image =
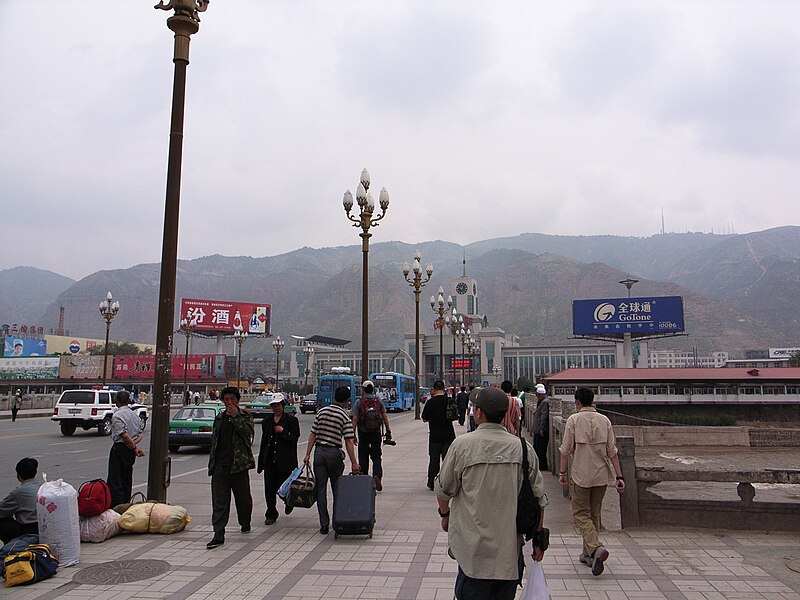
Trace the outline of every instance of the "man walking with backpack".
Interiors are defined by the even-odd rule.
[[[436,380],[433,385],[430,399],[426,402],[421,416],[424,422],[429,423],[429,464],[427,478],[427,486],[429,490],[434,490],[434,481],[439,472],[440,466],[440,460],[444,460],[450,445],[456,437],[452,422],[457,418],[457,411],[455,415],[447,409],[451,399],[445,392],[444,381]],[[453,399],[451,408],[455,408],[455,399]]]
[[[391,441],[391,432],[385,406],[382,401],[375,393],[374,383],[370,380],[365,380],[362,384],[362,397],[353,404],[351,411],[353,429],[357,432],[355,443],[358,447],[358,460],[362,474],[369,475],[369,462],[371,458],[373,465],[373,477],[375,481],[377,491],[382,491],[382,481],[383,473],[382,468],[381,429],[385,424],[386,439]]]

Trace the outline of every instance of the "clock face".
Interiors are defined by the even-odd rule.
[[[462,282],[460,282],[456,287],[456,292],[461,295],[466,294],[468,290],[468,287],[466,283]]]

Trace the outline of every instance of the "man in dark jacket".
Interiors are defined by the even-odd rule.
[[[459,392],[456,397],[458,412],[458,419],[459,425],[463,426],[465,423],[466,414],[468,406],[469,400],[469,395],[466,390],[465,386],[461,386]]]
[[[294,416],[287,414],[284,409],[285,403],[284,393],[275,393],[269,403],[273,413],[272,417],[267,417],[262,420],[262,434],[257,469],[257,473],[264,472],[265,495],[267,509],[265,515],[265,525],[273,525],[279,516],[276,506],[278,489],[298,465],[297,454],[297,446],[300,435],[300,428],[298,419]],[[285,509],[286,514],[290,513],[293,507],[287,505]]]
[[[243,534],[251,531],[252,500],[249,481],[249,470],[256,466],[251,447],[254,437],[254,421],[252,415],[239,408],[240,392],[236,387],[227,387],[222,390],[222,399],[226,409],[218,414],[213,424],[208,473],[211,477],[213,538],[207,545],[208,550],[224,544],[225,529],[230,515],[231,492],[234,496],[238,520]]]
[[[434,481],[439,472],[440,466],[440,460],[444,460],[449,446],[456,437],[452,422],[447,416],[447,404],[448,400],[445,390],[444,381],[436,380],[433,386],[430,399],[426,402],[421,416],[423,420],[429,424],[429,463],[427,479],[427,486],[429,490],[434,490]]]

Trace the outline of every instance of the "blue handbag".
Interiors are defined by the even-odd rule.
[[[292,482],[298,479],[302,473],[303,469],[302,467],[298,467],[293,470],[291,474],[282,484],[279,489],[277,493],[280,498],[285,502],[289,492]]]

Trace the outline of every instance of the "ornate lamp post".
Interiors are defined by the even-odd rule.
[[[369,373],[368,364],[369,349],[368,344],[368,267],[369,240],[372,235],[369,231],[371,227],[379,225],[379,221],[384,218],[389,205],[389,192],[384,186],[381,190],[379,195],[380,215],[374,216],[375,204],[372,196],[369,192],[370,182],[369,173],[366,168],[361,171],[360,182],[357,189],[356,198],[361,213],[357,216],[350,214],[353,207],[353,196],[349,189],[344,193],[343,202],[344,209],[349,220],[353,222],[353,226],[361,229],[363,263],[362,270],[362,379],[366,379]]]
[[[189,404],[188,385],[188,366],[189,344],[190,338],[196,327],[197,323],[195,319],[189,320],[183,318],[180,322],[180,327],[179,331],[186,337],[185,349],[184,372],[184,391],[183,395],[184,399],[184,404]]]
[[[167,19],[167,27],[174,32],[174,75],[167,176],[164,225],[162,247],[156,344],[154,384],[148,477],[147,498],[165,503],[169,481],[170,461],[167,453],[168,429],[171,392],[171,367],[174,318],[182,155],[186,74],[189,58],[190,36],[199,30],[199,13],[206,10],[210,0],[161,0],[155,9],[174,10],[175,14]]]
[[[415,419],[420,420],[419,390],[420,380],[419,381],[420,358],[420,298],[421,288],[425,286],[429,281],[432,275],[433,267],[432,263],[428,264],[426,270],[426,277],[423,281],[422,274],[421,263],[421,254],[419,250],[414,253],[413,264],[413,278],[409,277],[411,271],[407,262],[403,265],[403,274],[405,279],[414,290],[415,298],[415,409]]]
[[[106,331],[104,351],[104,358],[102,378],[102,384],[105,388],[106,382],[109,337],[110,331],[110,323],[117,314],[119,310],[120,306],[119,302],[113,299],[111,292],[109,291],[105,300],[102,301],[99,306],[100,313],[106,322]]]
[[[458,314],[455,308],[452,308],[452,313],[445,318],[445,322],[449,327],[453,341],[452,383],[454,391],[457,385],[456,368],[455,357],[456,359],[456,340],[458,336],[460,328],[463,326],[463,317]]]
[[[244,343],[248,337],[248,333],[244,331],[234,331],[233,337],[236,342],[237,346],[237,389],[241,389],[241,381],[240,377],[241,373],[242,349]]]
[[[443,350],[443,332],[446,321],[445,314],[452,308],[452,296],[448,296],[447,301],[444,300],[444,288],[440,286],[438,293],[438,298],[431,295],[430,302],[432,310],[438,315],[435,323],[439,330],[439,379],[444,381]]]
[[[492,370],[496,380],[496,385],[499,381],[499,377],[501,372],[501,369],[499,365],[494,365],[493,369]]]
[[[277,392],[278,388],[280,368],[280,353],[284,347],[285,343],[278,335],[277,338],[273,341],[272,345],[276,352],[276,368],[275,389]]]
[[[309,346],[305,346],[302,352],[305,356],[305,372],[304,393],[307,389],[307,382],[310,371],[310,361],[313,356],[314,352],[314,348]]]

